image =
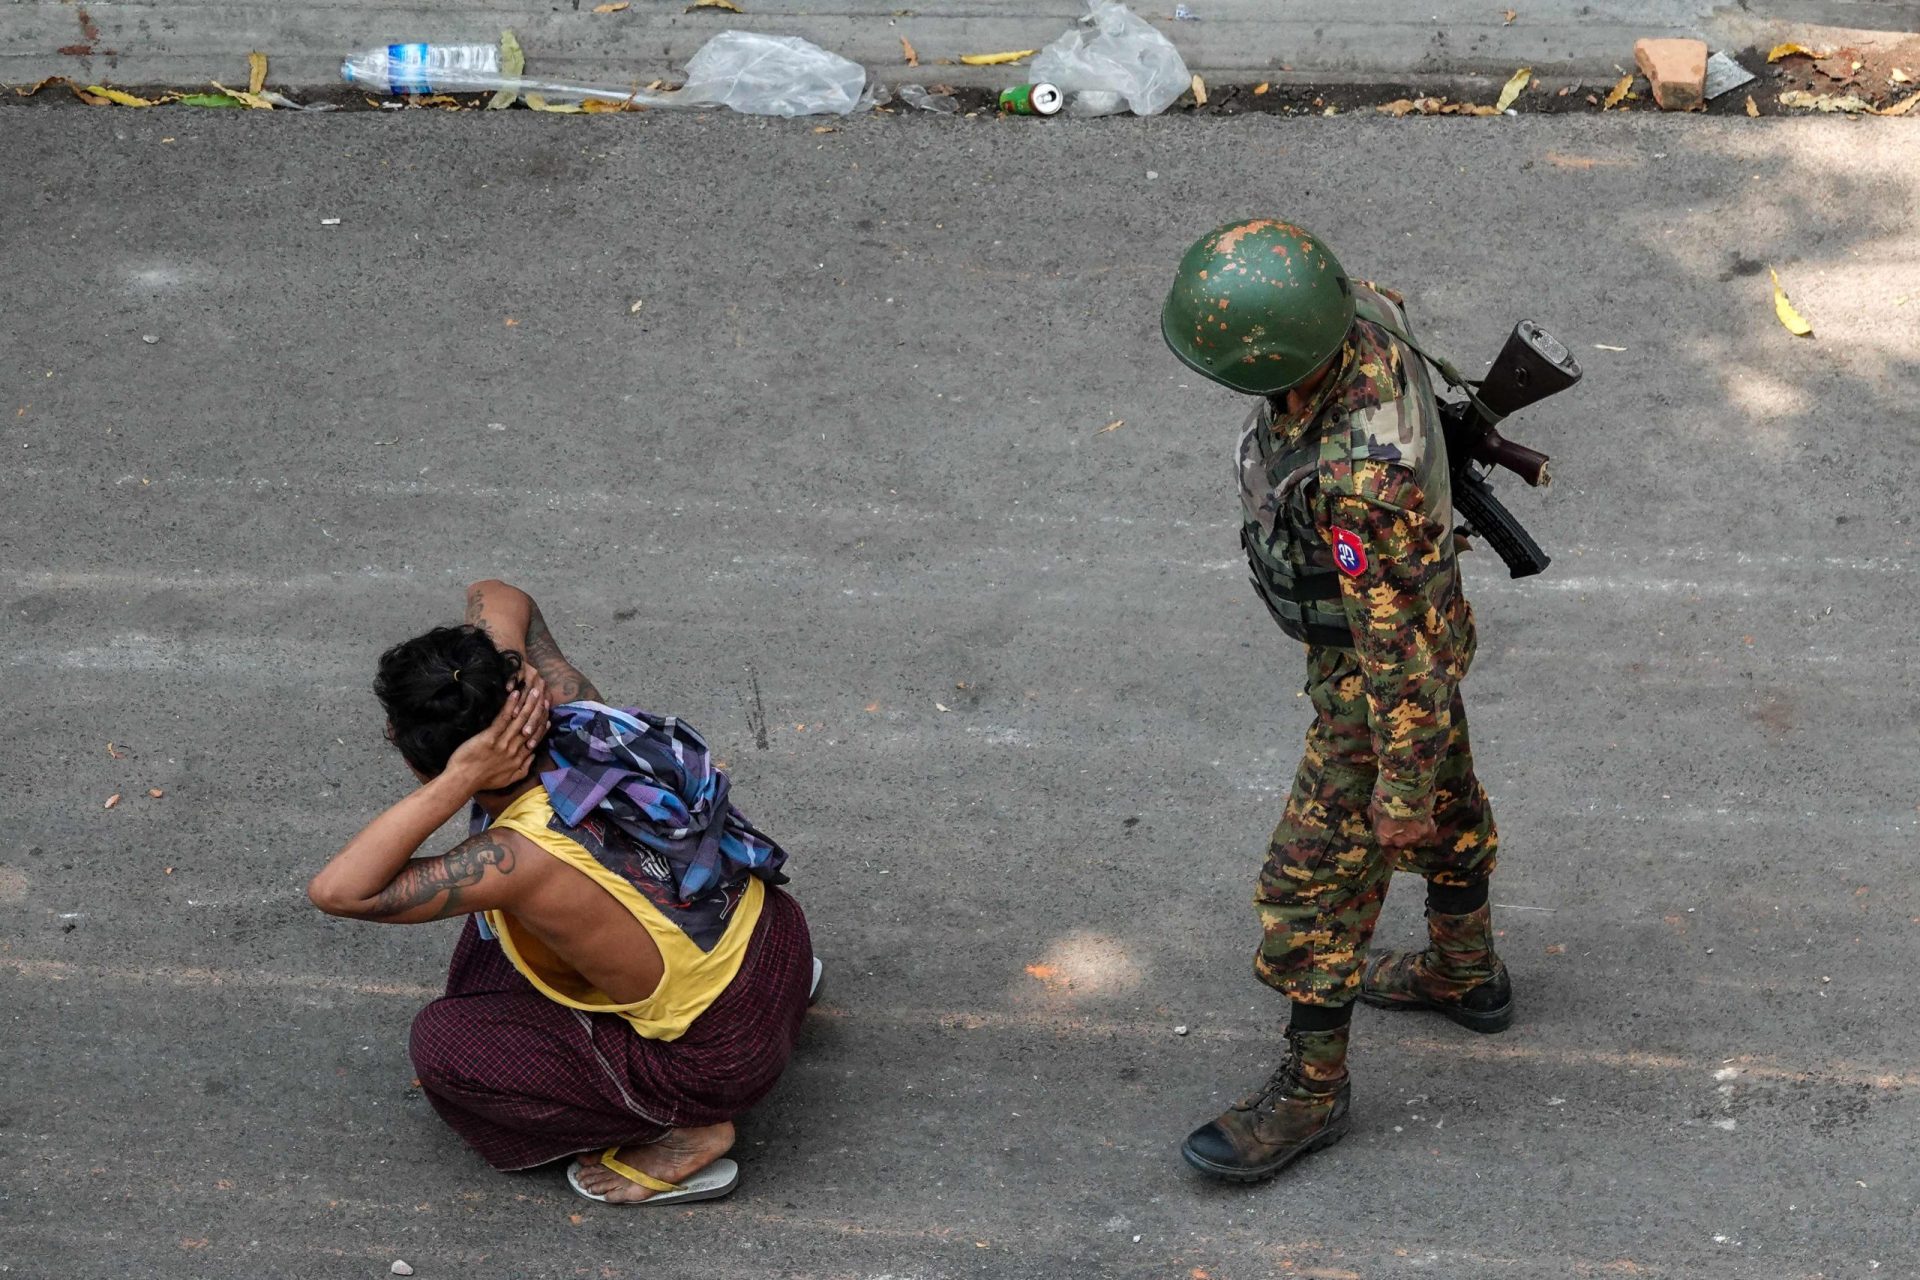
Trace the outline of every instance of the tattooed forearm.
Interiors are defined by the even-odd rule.
[[[479,883],[490,869],[502,875],[511,874],[516,861],[512,847],[500,836],[484,833],[467,840],[444,856],[412,860],[374,900],[367,916],[377,919],[398,915],[434,903],[440,916],[458,915],[463,891]],[[435,903],[442,893],[446,895],[444,902]]]
[[[476,583],[468,588],[466,595],[466,603],[464,620],[467,625],[476,626],[482,625],[484,612],[484,589],[482,584]]]
[[[527,629],[526,656],[547,684],[552,702],[556,704],[584,699],[598,701],[601,697],[597,688],[565,658],[536,603],[532,609]]]

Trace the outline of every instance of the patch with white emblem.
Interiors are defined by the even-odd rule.
[[[1359,577],[1367,568],[1367,559],[1363,542],[1357,534],[1339,527],[1333,527],[1331,531],[1333,552],[1336,565],[1342,573],[1350,577]]]

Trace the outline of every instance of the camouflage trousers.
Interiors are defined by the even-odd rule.
[[[1337,1006],[1355,1000],[1368,947],[1393,871],[1410,871],[1441,885],[1466,887],[1492,874],[1499,842],[1488,796],[1474,773],[1463,701],[1455,688],[1446,747],[1434,781],[1435,840],[1425,845],[1400,851],[1383,850],[1373,839],[1368,813],[1377,771],[1359,660],[1352,650],[1314,646],[1308,649],[1308,693],[1318,714],[1307,732],[1305,751],[1284,816],[1273,833],[1254,899],[1264,932],[1254,968],[1261,981],[1302,1003]]]

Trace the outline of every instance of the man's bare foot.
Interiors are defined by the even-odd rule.
[[[735,1141],[735,1128],[730,1121],[709,1126],[673,1130],[654,1143],[624,1146],[615,1153],[615,1159],[665,1182],[681,1183],[726,1154]],[[606,1168],[598,1151],[579,1155],[582,1167],[577,1179],[584,1188],[614,1203],[629,1203],[648,1199],[656,1193]]]

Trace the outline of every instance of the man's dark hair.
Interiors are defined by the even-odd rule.
[[[374,691],[388,714],[391,741],[410,765],[426,775],[439,775],[460,744],[488,726],[503,707],[521,666],[519,654],[498,648],[486,631],[471,625],[440,627],[391,647],[381,656]]]

